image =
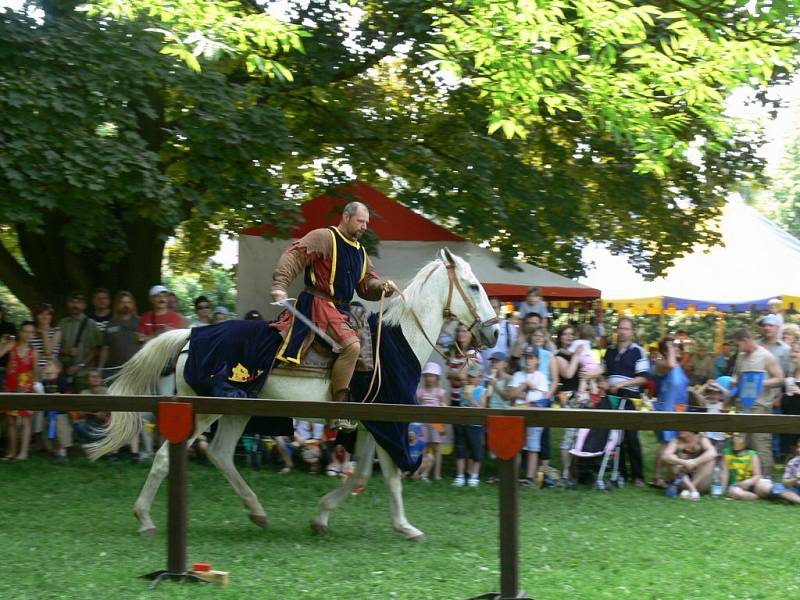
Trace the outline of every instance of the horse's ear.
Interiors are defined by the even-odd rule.
[[[455,265],[455,261],[452,254],[448,248],[444,247],[441,251],[441,255],[442,259],[446,263],[451,265]]]

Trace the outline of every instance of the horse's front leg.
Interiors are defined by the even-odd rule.
[[[424,533],[410,524],[405,515],[402,494],[402,485],[401,472],[387,452],[379,446],[377,446],[377,452],[383,475],[385,481],[388,489],[393,529],[411,541],[424,541],[426,537]]]
[[[357,432],[355,455],[356,466],[354,471],[341,486],[330,492],[321,498],[318,505],[318,512],[311,522],[311,529],[322,535],[327,534],[329,516],[342,502],[350,496],[357,485],[365,486],[371,475],[375,449],[375,439],[360,425]]]
[[[256,495],[243,478],[236,468],[233,461],[236,446],[245,428],[250,417],[237,415],[225,415],[220,418],[216,432],[207,452],[210,461],[219,468],[249,511],[249,519],[259,527],[266,528],[269,524],[266,514]]]

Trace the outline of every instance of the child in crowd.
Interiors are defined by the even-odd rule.
[[[431,454],[426,452],[427,441],[425,437],[425,426],[421,423],[410,423],[408,431],[409,455],[412,461],[421,460],[419,468],[412,474],[411,479],[428,482],[429,480],[427,473],[429,473],[433,463],[434,459]]]
[[[329,427],[325,427],[324,432],[324,437],[326,450],[323,454],[328,457],[330,461],[327,466],[326,471],[326,475],[332,477],[336,476],[349,477],[352,471],[350,459],[350,455],[342,444],[337,443],[337,431]]]
[[[543,300],[541,291],[539,287],[533,286],[527,291],[525,301],[521,302],[519,308],[519,313],[522,318],[531,313],[538,314],[541,318],[543,326],[547,326],[548,310],[546,305]]]
[[[488,398],[488,408],[509,408],[517,397],[517,391],[512,383],[513,377],[508,371],[508,366],[509,356],[503,352],[494,352],[490,358],[490,367],[489,376],[487,380]]]
[[[297,455],[309,466],[309,473],[318,474],[322,457],[321,443],[324,433],[324,424],[303,420],[295,420],[294,424],[295,430],[294,436],[289,443],[285,437],[278,438],[278,450],[286,465],[280,470],[281,475],[288,473],[295,467],[293,457]]]
[[[712,380],[706,383],[700,390],[700,396],[704,404],[705,412],[712,414],[718,414],[727,411],[725,404],[728,394],[726,389],[716,381]],[[704,434],[712,443],[717,453],[715,464],[712,476],[712,495],[717,496],[721,495],[722,489],[720,480],[721,466],[725,443],[725,436],[724,432],[718,432],[705,432]]]
[[[717,454],[711,441],[700,433],[688,431],[680,431],[677,437],[668,443],[662,455],[662,460],[666,463],[672,465],[675,473],[675,478],[667,488],[665,494],[669,497],[676,497],[680,489],[680,497],[685,499],[696,500],[700,498],[701,493],[709,491],[711,484],[712,474]]]
[[[35,333],[35,324],[31,321],[25,321],[20,326],[18,340],[8,339],[0,346],[0,358],[8,353],[8,359],[5,376],[4,387],[6,392],[19,393],[31,393],[42,386],[39,382],[36,368],[38,357],[36,349],[32,346],[31,341]],[[31,434],[31,417],[32,411],[27,410],[4,411],[7,417],[8,433],[8,439],[3,460],[27,460]],[[19,447],[17,451],[17,419],[21,420],[21,435],[19,439]]]
[[[582,374],[579,381],[578,394],[582,396],[589,392],[596,395],[598,391],[597,381],[593,378],[587,377],[582,373],[589,372],[596,372],[600,365],[595,358],[593,350],[596,335],[596,331],[595,327],[588,323],[584,323],[578,326],[578,338],[571,343],[568,350],[571,354],[580,351],[580,366]]]
[[[58,462],[66,462],[67,448],[72,447],[72,426],[69,414],[64,411],[49,410],[46,414],[47,418],[46,430],[47,446],[53,453],[53,461]],[[52,394],[58,394],[69,393],[67,378],[62,372],[61,365],[58,361],[53,360],[47,362],[42,370],[42,383],[45,393]]]
[[[81,443],[89,443],[99,440],[101,436],[99,433],[100,429],[104,427],[110,415],[108,412],[96,411],[92,412],[81,413],[74,424],[74,429]],[[108,390],[103,381],[100,370],[96,369],[90,369],[87,374],[87,388],[80,393],[86,395],[106,395]]]
[[[795,445],[796,451],[796,455],[787,462],[785,468],[783,476],[783,484],[788,490],[798,494],[800,494],[800,438]]]
[[[417,392],[417,403],[423,406],[448,406],[447,392],[440,384],[442,369],[438,363],[428,362],[422,370],[422,380]],[[441,450],[441,445],[445,438],[445,425],[440,423],[424,424],[424,435],[428,443],[428,453],[433,455],[433,460],[428,462],[427,469],[423,469],[420,474],[420,479],[427,480],[429,477],[432,463],[433,469],[433,479],[437,481],[441,480],[442,455]]]
[[[783,326],[784,322],[784,318],[782,312],[782,300],[778,298],[773,298],[768,301],[768,315],[772,315],[778,320],[778,324],[779,328]]]
[[[520,406],[533,407],[540,407],[545,399],[549,389],[547,378],[539,369],[539,349],[534,345],[530,345],[524,350],[525,370],[514,374],[511,384],[516,393],[516,404]],[[535,484],[535,478],[538,467],[539,457],[543,427],[527,427],[526,432],[526,444],[524,449],[527,457],[527,469],[524,484],[530,486]]]
[[[727,487],[729,496],[736,500],[751,500],[777,498],[796,504],[800,504],[800,495],[793,489],[788,489],[783,483],[773,483],[770,479],[762,477],[762,471],[759,457],[756,451],[748,448],[745,434],[739,433],[733,433],[729,439],[725,451],[721,480],[723,487]]]
[[[483,446],[484,428],[480,425],[459,425],[454,427],[457,462],[457,472],[453,485],[457,487],[463,487],[465,483],[471,487],[478,487],[480,482],[479,475],[484,448]],[[488,389],[481,384],[483,372],[481,365],[473,362],[467,369],[467,382],[461,390],[461,406],[485,408],[488,397]],[[465,481],[465,469],[469,471],[469,479]]]

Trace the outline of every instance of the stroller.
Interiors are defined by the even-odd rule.
[[[582,459],[602,457],[594,486],[598,490],[605,491],[609,489],[609,484],[621,487],[625,484],[619,473],[620,447],[623,437],[623,430],[594,429],[582,428],[578,430],[573,446],[568,452],[573,456]],[[624,409],[627,399],[614,396],[604,396],[599,402],[595,408],[601,409],[620,410]],[[612,470],[609,481],[605,482],[605,473],[608,467],[608,463],[613,455]],[[577,468],[581,465],[577,463],[573,466]]]

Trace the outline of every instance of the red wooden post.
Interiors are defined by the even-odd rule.
[[[188,518],[187,501],[187,440],[193,434],[194,424],[192,404],[184,402],[160,402],[158,416],[159,430],[169,442],[168,507],[167,569],[148,574],[144,577],[154,580],[154,586],[164,579],[203,581],[186,571]]]
[[[519,578],[519,521],[518,480],[519,467],[517,456],[524,446],[525,434],[525,426],[524,417],[514,416],[488,416],[488,447],[498,458],[500,517],[500,545],[501,589],[500,594],[489,593],[478,597],[490,600],[504,600],[529,599],[525,592],[520,591]]]

